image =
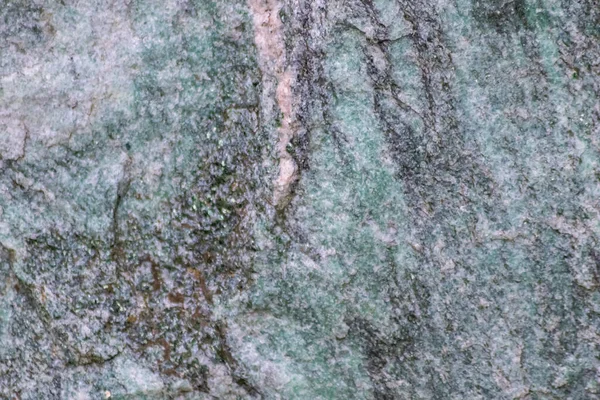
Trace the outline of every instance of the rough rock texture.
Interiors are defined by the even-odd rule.
[[[0,399],[600,399],[600,2],[591,0],[0,0],[0,275]]]

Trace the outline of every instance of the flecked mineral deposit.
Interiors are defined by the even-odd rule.
[[[600,2],[593,0],[0,0],[0,398],[14,400],[85,399],[405,399],[409,400],[600,399]]]

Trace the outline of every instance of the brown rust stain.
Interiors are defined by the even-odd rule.
[[[202,293],[207,303],[212,306],[213,304],[213,299],[212,294],[208,288],[207,283],[206,285],[206,280],[202,272],[197,269],[191,268],[187,268],[187,270],[195,279],[198,283],[200,287]]]
[[[169,301],[172,303],[179,304],[183,304],[185,299],[183,294],[179,293],[169,293],[167,296]]]

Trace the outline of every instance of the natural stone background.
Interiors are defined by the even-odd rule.
[[[591,0],[0,0],[0,275],[0,399],[600,399],[600,2]]]

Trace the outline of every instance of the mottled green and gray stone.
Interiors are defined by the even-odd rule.
[[[412,0],[0,0],[0,399],[600,399],[600,3],[596,0]],[[283,155],[293,157],[296,171],[281,201],[274,201],[283,129],[293,136]],[[291,92],[293,116],[281,105],[283,88]]]

